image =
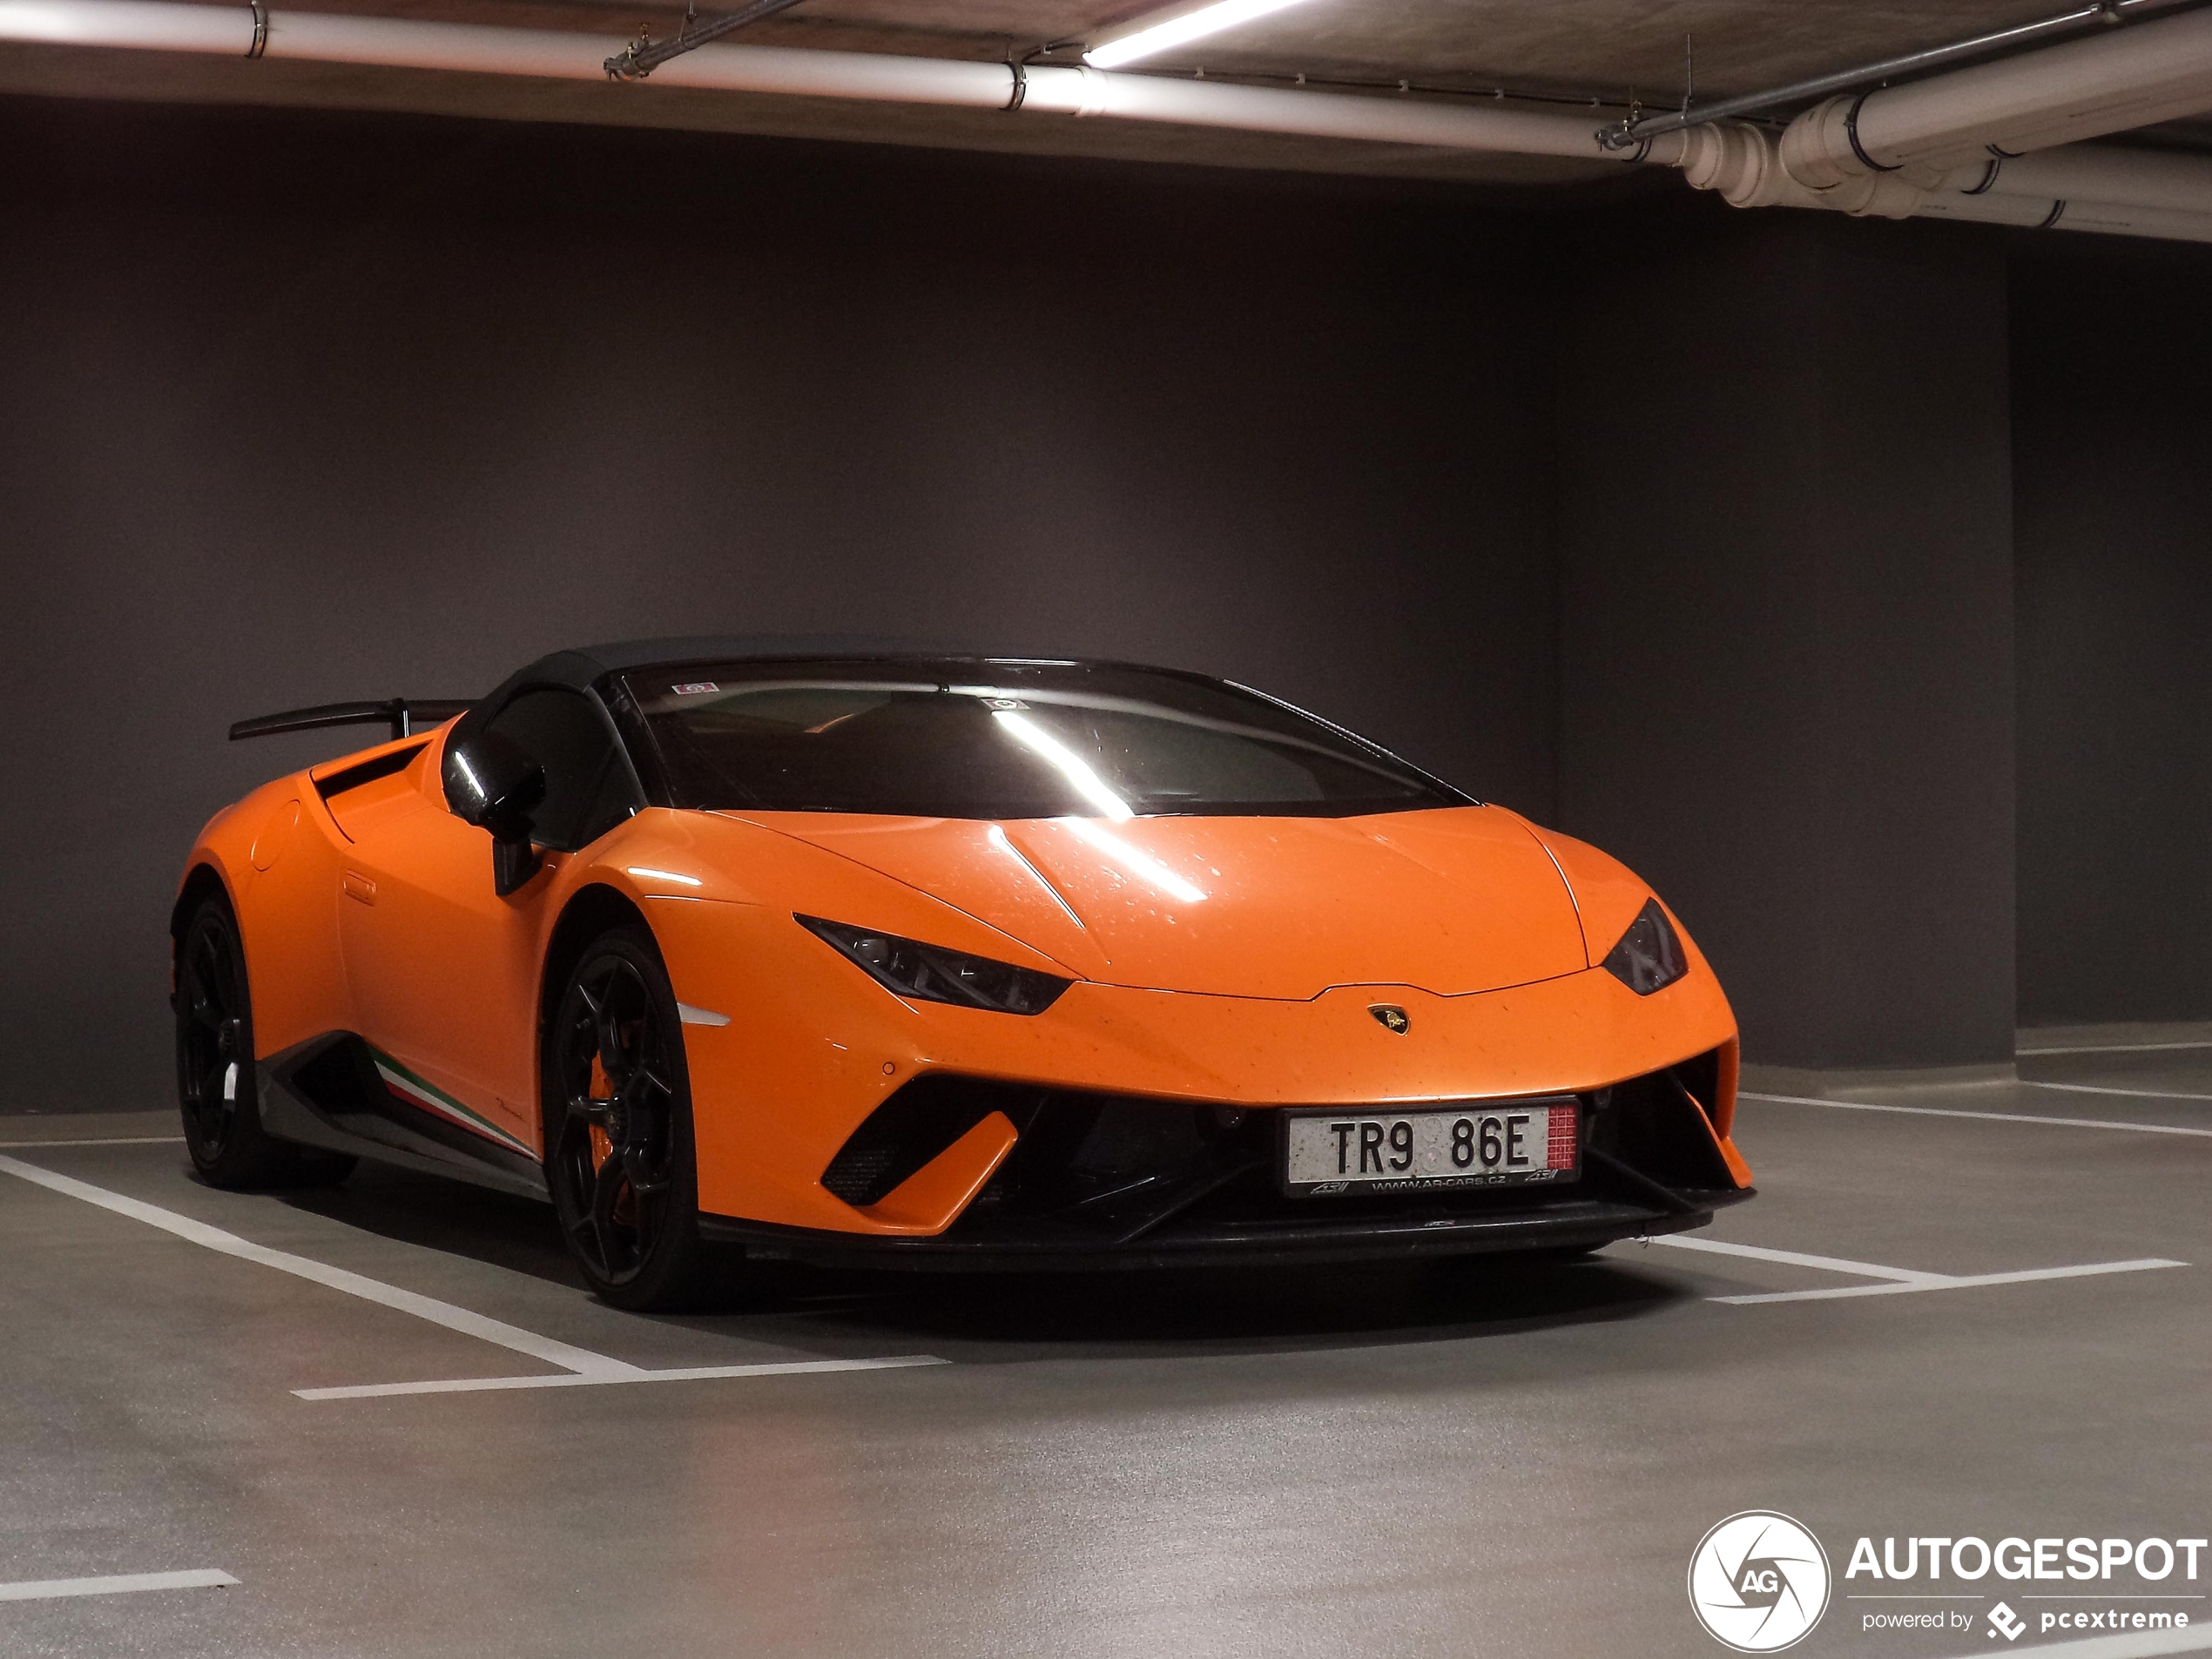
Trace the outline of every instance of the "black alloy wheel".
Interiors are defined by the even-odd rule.
[[[612,1305],[638,1311],[671,1308],[693,1302],[704,1288],[706,1254],[699,1241],[688,1077],[676,1000],[649,933],[625,926],[603,934],[585,949],[569,978],[546,1036],[543,1066],[547,1179],[564,1237],[590,1289]]]
[[[343,1179],[354,1165],[354,1158],[296,1147],[269,1136],[260,1125],[250,989],[236,918],[226,899],[216,895],[201,903],[178,943],[175,959],[176,1049],[180,1110],[188,1152],[199,1173],[212,1185],[228,1189],[328,1184]]]

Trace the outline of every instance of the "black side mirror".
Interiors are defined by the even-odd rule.
[[[510,740],[494,732],[481,732],[447,750],[444,759],[444,786],[449,806],[463,821],[489,832],[493,839],[495,889],[502,898],[527,883],[543,861],[531,840],[533,815],[545,800],[546,779],[543,766]]]

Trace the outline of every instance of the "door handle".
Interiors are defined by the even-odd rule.
[[[364,904],[372,906],[375,903],[376,887],[374,881],[353,871],[345,871],[341,877],[341,887],[348,896]]]

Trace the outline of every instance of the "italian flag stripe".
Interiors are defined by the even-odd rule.
[[[392,1092],[507,1149],[528,1157],[536,1157],[534,1150],[513,1135],[499,1128],[453,1097],[432,1085],[383,1051],[371,1049],[374,1062],[383,1082]]]

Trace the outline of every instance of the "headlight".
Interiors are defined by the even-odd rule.
[[[1069,980],[986,958],[968,955],[902,937],[797,914],[793,918],[900,996],[1028,1015],[1043,1013],[1073,981]]]
[[[1602,965],[1638,995],[1649,995],[1681,978],[1688,969],[1680,940],[1656,900],[1649,900]]]

